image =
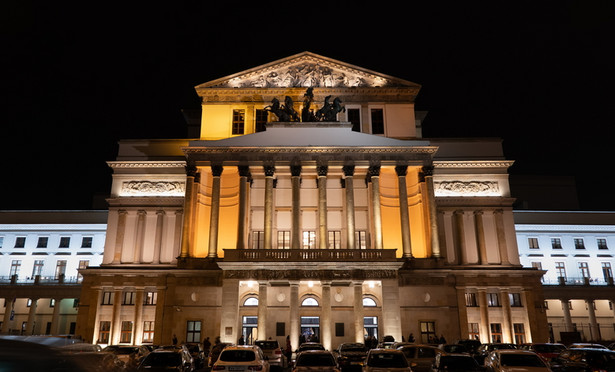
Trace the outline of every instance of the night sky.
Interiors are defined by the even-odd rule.
[[[507,158],[516,161],[510,174],[566,175],[575,176],[582,210],[615,210],[615,200],[611,191],[615,182],[614,159],[615,122],[613,118],[615,1],[539,1],[506,3],[490,1],[464,2],[370,2],[351,1],[277,2],[240,6],[235,2],[175,1],[164,4],[133,2],[60,5],[56,2],[11,1],[0,6],[2,76],[0,209],[91,209],[93,196],[109,193],[111,177],[106,162],[115,158],[119,138],[186,138],[186,125],[180,109],[199,109],[195,85],[305,51],[315,53],[423,85],[415,109],[430,111],[424,123],[424,137],[502,137]]]

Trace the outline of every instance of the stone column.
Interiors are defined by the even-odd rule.
[[[570,300],[566,299],[560,299],[562,307],[564,317],[565,329],[566,332],[570,332],[574,331],[573,326],[570,310]]]
[[[62,298],[54,298],[55,304],[54,302],[54,307],[52,315],[52,319],[51,323],[50,332],[51,335],[58,335],[59,333],[59,314],[60,314]]]
[[[480,323],[480,338],[482,343],[491,343],[490,336],[490,325],[489,320],[487,298],[486,293],[486,289],[482,288],[483,289],[478,289],[478,296],[481,322]]]
[[[186,180],[186,185],[184,201],[183,226],[182,233],[182,238],[180,256],[181,258],[185,258],[189,257],[192,243],[193,232],[192,223],[194,211],[194,207],[197,201],[198,188],[200,180],[200,174],[195,166],[186,166],[186,171],[187,175]]]
[[[457,300],[458,311],[459,323],[459,327],[460,339],[465,339],[469,337],[468,321],[467,314],[466,300],[465,296],[466,292],[466,288],[461,287],[456,288]]]
[[[291,346],[296,349],[299,345],[300,329],[299,300],[299,281],[290,281],[290,322],[289,320],[290,327],[290,334]]]
[[[512,316],[510,302],[509,291],[506,289],[501,289],[500,291],[502,310],[503,328],[502,330],[503,342],[514,343],[514,332],[512,322]]]
[[[100,321],[102,297],[103,290],[99,287],[96,291],[95,303],[89,305],[96,308],[95,313],[94,320],[94,324],[92,338],[91,343],[98,343],[99,339],[100,325]],[[92,314],[91,310],[88,314]]]
[[[343,166],[343,170],[345,178],[345,188],[346,210],[347,242],[347,249],[355,249],[355,217],[354,198],[354,194],[353,177],[355,168],[354,165],[347,165]]]
[[[499,209],[494,211],[496,231],[497,237],[498,246],[502,265],[510,265],[510,262],[508,254],[503,216],[503,209]]]
[[[432,257],[438,258],[442,257],[440,245],[438,224],[437,219],[437,208],[434,188],[433,175],[433,166],[422,166],[422,174],[424,178],[426,189],[426,193],[425,198],[427,202],[430,229],[431,233],[430,240],[431,245]]]
[[[143,336],[143,322],[142,317],[143,303],[144,301],[143,297],[144,293],[144,288],[137,288],[136,290],[134,310],[134,328],[133,326],[134,334],[132,340],[133,340],[133,344],[138,345],[142,344]]]
[[[35,318],[37,307],[38,298],[31,298],[31,305],[29,311],[25,333],[25,335],[32,335],[34,334],[35,322]]]
[[[291,216],[291,249],[300,249],[302,240],[301,237],[301,222],[300,224],[301,208],[300,194],[301,186],[301,165],[290,165],[291,179],[291,191],[292,195]]]
[[[162,246],[163,233],[164,223],[164,219],[166,214],[164,210],[156,210],[156,227],[155,234],[154,249],[152,263],[156,264],[160,263],[160,259]]]
[[[385,279],[381,281],[382,285],[382,308],[383,330],[383,335],[392,335],[397,340],[401,340],[402,336],[401,327],[401,319],[398,283],[397,279]]]
[[[354,287],[354,296],[353,300],[354,310],[355,342],[364,343],[364,314],[362,290],[363,281],[357,281],[352,284]]]
[[[110,344],[119,344],[121,332],[121,322],[120,317],[122,297],[123,290],[120,288],[115,288],[114,291],[113,307],[112,314],[111,332],[109,340],[110,340]]]
[[[248,204],[249,185],[248,180],[250,176],[249,166],[244,166],[238,166],[239,176],[239,200],[238,223],[237,240],[236,249],[243,249],[248,248],[247,243],[247,236]]]
[[[113,264],[117,264],[121,263],[121,258],[123,247],[126,224],[126,220],[127,212],[126,210],[117,210],[118,216],[116,233],[115,242]]]
[[[332,320],[331,315],[331,282],[321,282],[322,290],[322,304],[321,327],[321,341],[326,350],[332,350],[332,329],[331,324]]]
[[[400,166],[395,166],[395,170],[398,177],[399,200],[399,204],[401,227],[403,254],[403,258],[413,258],[411,243],[410,226],[408,206],[408,199],[406,182],[407,166]]]
[[[221,175],[223,171],[223,165],[212,165],[211,167],[213,179],[212,180],[212,187],[211,206],[210,215],[209,238],[208,258],[213,259],[217,257],[218,241],[219,210],[220,208],[220,193]]]
[[[5,303],[5,311],[3,319],[2,334],[9,334],[10,332],[10,326],[12,322],[10,318],[13,310],[14,303],[12,298],[4,297]]]
[[[328,249],[329,247],[328,239],[327,216],[327,180],[328,166],[324,165],[317,166],[318,182],[318,204],[319,242],[319,249]]]
[[[136,228],[134,250],[132,263],[141,263],[145,231],[145,224],[147,213],[145,210],[137,210],[137,219]]]
[[[166,305],[166,288],[161,286],[156,288],[157,295],[157,299],[155,312],[154,335],[154,344],[162,344],[168,340],[164,337],[166,330],[164,326],[165,311]],[[173,326],[169,324],[168,327]]]
[[[273,185],[274,181],[273,177],[275,172],[275,166],[264,166],[265,178],[265,189],[264,212],[264,248],[269,249],[273,248],[272,242],[273,214]]]
[[[479,263],[482,265],[486,265],[488,264],[484,230],[483,217],[483,211],[477,209],[474,213],[474,217],[476,237],[477,247],[479,259]]]
[[[600,329],[597,320],[594,307],[594,300],[589,299],[585,300],[588,310],[589,320],[590,340],[598,341],[601,340]]]
[[[379,184],[380,166],[370,166],[368,170],[368,175],[371,182],[371,211],[374,233],[373,240],[374,238],[374,249],[383,249],[383,242],[382,219],[381,211],[380,190]]]
[[[258,337],[259,340],[267,340],[267,330],[266,326],[267,322],[267,293],[268,285],[267,281],[259,282],[259,291],[257,315]]]
[[[457,247],[456,252],[458,257],[458,263],[462,265],[467,265],[468,261],[466,245],[465,239],[464,220],[464,210],[456,210],[453,214],[455,233],[456,240],[455,242]]]
[[[533,342],[531,341],[543,338],[537,333],[537,320],[536,305],[533,294],[532,289],[524,288],[523,291],[525,302],[525,308],[527,313],[527,317],[530,328],[529,330],[526,330],[526,342]],[[527,338],[528,333],[531,338]]]

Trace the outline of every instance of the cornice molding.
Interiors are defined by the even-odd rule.
[[[505,160],[480,160],[458,161],[439,161],[435,160],[433,164],[435,168],[507,168],[513,165],[515,161]]]
[[[108,166],[113,169],[126,168],[183,168],[187,165],[185,161],[107,161]]]

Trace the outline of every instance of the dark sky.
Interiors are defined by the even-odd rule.
[[[423,85],[415,108],[430,111],[424,125],[424,137],[502,137],[507,158],[516,161],[510,173],[575,176],[583,210],[615,210],[615,201],[610,191],[615,180],[613,145],[613,47],[615,3],[608,1],[565,1],[497,2],[386,2],[335,1],[315,2],[277,2],[240,6],[239,2],[175,1],[162,4],[126,1],[121,4],[84,2],[64,7],[56,2],[13,1],[0,5],[0,20],[2,60],[2,117],[0,209],[89,209],[93,195],[109,193],[111,173],[105,162],[115,158],[119,138],[162,138],[185,137],[186,126],[180,109],[200,107],[193,86],[306,50]]]

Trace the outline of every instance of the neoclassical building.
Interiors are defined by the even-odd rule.
[[[541,283],[543,271],[520,266],[507,171],[513,162],[504,158],[499,139],[427,139],[422,136],[419,113],[415,113],[414,104],[420,85],[315,54],[305,52],[196,86],[202,105],[200,139],[121,140],[117,158],[109,162],[113,175],[103,259],[100,266],[79,270],[83,277],[76,333],[91,343],[169,343],[174,334],[181,341],[201,341],[205,336],[233,343],[243,334],[248,340],[290,337],[293,345],[315,335],[329,350],[341,343],[391,335],[398,341],[412,333],[419,342],[442,334],[449,340],[472,337],[484,341],[528,342],[547,341],[548,334]]]

